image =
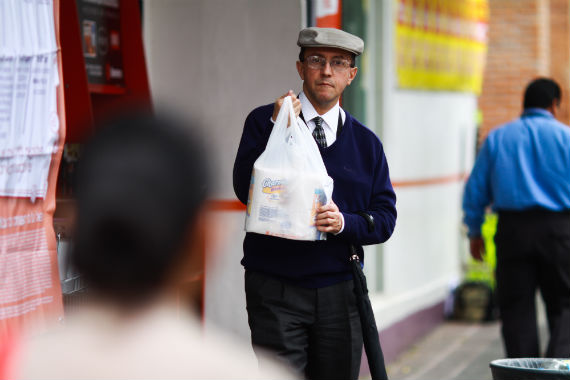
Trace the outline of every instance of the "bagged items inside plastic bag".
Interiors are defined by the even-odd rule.
[[[333,180],[328,175],[317,145],[305,124],[294,116],[291,96],[285,98],[270,136],[265,150],[254,164],[249,191],[245,227],[246,231],[298,240],[326,240],[326,233],[318,231],[315,225],[317,208],[328,203],[332,200]],[[292,121],[288,128],[288,120]]]

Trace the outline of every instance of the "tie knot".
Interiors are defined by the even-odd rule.
[[[327,147],[327,143],[325,134],[324,130],[322,126],[323,120],[321,117],[318,116],[312,119],[313,120],[315,124],[315,129],[314,129],[312,134],[317,143],[320,147],[325,148]]]
[[[314,122],[317,128],[320,128],[322,126],[323,120],[320,116],[318,116],[312,119]]]

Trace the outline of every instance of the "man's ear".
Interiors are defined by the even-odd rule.
[[[348,74],[349,76],[347,85],[350,85],[353,80],[355,79],[358,69],[357,67],[354,67],[349,69],[349,73]]]
[[[554,117],[556,117],[559,106],[558,100],[556,98],[552,103],[547,109]]]
[[[297,70],[302,81],[303,79],[304,81],[304,72],[303,63],[299,61],[297,61],[296,64]]]

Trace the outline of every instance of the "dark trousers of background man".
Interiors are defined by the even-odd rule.
[[[502,322],[502,331],[507,357],[511,358],[522,357],[540,357],[535,300],[537,287],[539,289],[545,304],[550,337],[546,357],[570,358],[570,212],[558,213],[542,210],[530,210],[519,212],[499,212],[499,219],[495,239],[497,254],[497,267],[496,272],[498,301]]]
[[[322,288],[312,289],[294,286],[257,272],[245,271],[245,285],[248,316],[254,350],[264,349],[275,353],[302,376],[311,379],[341,379],[346,380],[358,378],[363,344],[362,332],[352,282],[348,281]]]

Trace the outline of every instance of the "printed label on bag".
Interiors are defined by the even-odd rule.
[[[284,185],[282,181],[278,179],[274,180],[270,178],[265,178],[262,183],[262,193],[267,194],[267,199],[272,200],[280,200],[280,196],[283,190]]]
[[[316,188],[314,193],[312,209],[311,210],[311,219],[310,226],[316,226],[316,221],[317,209],[323,205],[327,203],[326,195],[323,189]],[[326,240],[326,232],[315,230],[315,240]]]
[[[313,202],[311,212],[311,221],[309,225],[314,226],[316,221],[317,209],[326,203],[326,194],[325,194],[323,189],[316,188],[314,192]]]
[[[259,209],[259,218],[257,218],[261,221],[272,221],[278,217],[279,216],[279,212],[277,208],[273,207],[261,206]]]

